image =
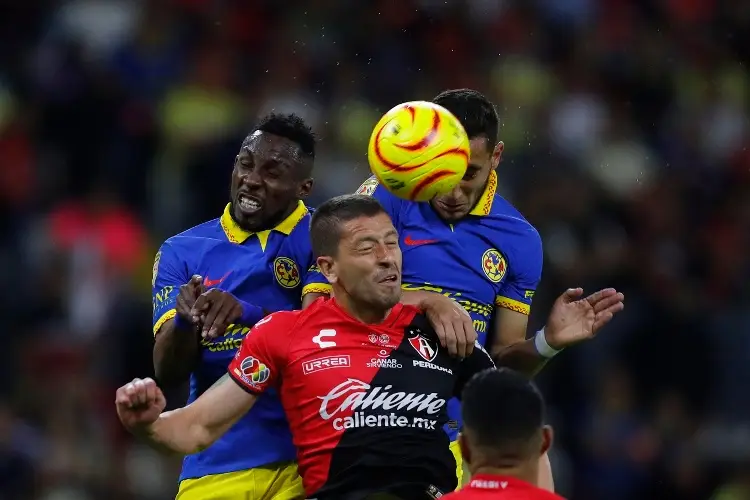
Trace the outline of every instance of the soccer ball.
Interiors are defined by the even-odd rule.
[[[462,180],[467,168],[470,149],[468,136],[457,118],[446,109],[433,103],[422,101],[402,103],[389,111],[378,122],[371,135],[368,148],[368,160],[372,172],[381,185],[400,198],[417,201],[426,201],[437,195],[451,191]]]

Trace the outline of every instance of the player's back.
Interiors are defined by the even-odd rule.
[[[470,482],[463,488],[453,493],[442,497],[447,500],[565,500],[560,496],[513,477],[483,474],[473,476]]]
[[[299,309],[303,276],[299,269],[305,270],[312,262],[309,240],[309,213],[301,204],[292,216],[273,230],[250,234],[237,227],[228,215],[206,222],[168,239],[162,246],[155,265],[154,296],[154,331],[175,315],[175,301],[180,284],[187,282],[193,274],[202,275],[207,288],[216,287],[230,292],[244,301],[269,311]],[[291,442],[291,434],[277,395],[272,391],[263,396],[249,413],[208,449],[185,458],[180,480],[248,469],[268,464],[294,460],[296,452]],[[223,375],[250,327],[245,325],[230,325],[223,336],[213,339],[200,341],[200,361],[190,377],[189,403],[194,401]]]
[[[284,352],[280,370],[281,399],[289,419],[298,453],[299,468],[308,494],[318,500],[360,498],[376,492],[393,494],[406,499],[430,498],[430,493],[453,491],[456,485],[455,464],[442,426],[447,420],[446,405],[472,373],[493,365],[489,357],[481,348],[462,363],[440,348],[435,333],[415,308],[397,304],[382,324],[368,325],[352,319],[333,300],[319,299],[304,311],[274,315],[267,325],[276,322],[273,333],[290,332],[283,340],[266,337],[270,343],[283,342],[281,346],[243,350],[233,367],[249,358],[248,365],[260,362],[271,371],[278,370],[279,361],[266,362],[279,357],[268,352]],[[246,342],[260,341],[260,335],[253,332]],[[242,378],[242,370],[233,375]]]

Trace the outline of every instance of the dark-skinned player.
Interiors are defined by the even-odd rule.
[[[153,296],[154,365],[157,377],[163,384],[172,385],[190,379],[190,401],[194,400],[221,377],[249,328],[269,312],[298,308],[307,267],[313,262],[309,242],[309,211],[302,201],[310,192],[313,184],[312,171],[315,152],[315,139],[309,127],[298,116],[273,114],[264,118],[242,143],[231,174],[230,202],[220,217],[199,225],[166,240],[159,250],[154,263]],[[275,394],[271,393],[259,401],[257,406],[212,447],[184,458],[177,498],[181,500],[254,498],[297,499],[303,494],[294,459],[295,453],[288,427]]]

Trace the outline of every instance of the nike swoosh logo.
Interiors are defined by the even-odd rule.
[[[203,283],[205,287],[212,287],[220,284],[231,272],[232,271],[228,271],[224,276],[220,278],[215,280],[211,280],[206,276]]]
[[[430,244],[435,243],[439,240],[435,239],[414,239],[408,234],[404,239],[404,243],[408,246],[416,246]]]

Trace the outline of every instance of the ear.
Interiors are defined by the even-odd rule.
[[[321,272],[331,284],[337,283],[338,279],[337,266],[332,258],[328,256],[321,256],[316,259],[316,262]]]
[[[552,445],[553,439],[553,431],[552,426],[546,425],[542,429],[542,443],[540,451],[540,456],[548,452]]]
[[[468,444],[468,439],[464,433],[459,433],[458,438],[457,438],[459,446],[462,456],[463,460],[469,465],[470,465],[472,457],[471,456],[471,452],[470,448]]]
[[[501,141],[496,144],[492,154],[491,164],[494,171],[498,166],[502,160],[502,155],[504,151],[504,143]]]
[[[298,187],[297,197],[301,199],[307,198],[311,191],[315,181],[311,178],[307,178],[300,183]]]

